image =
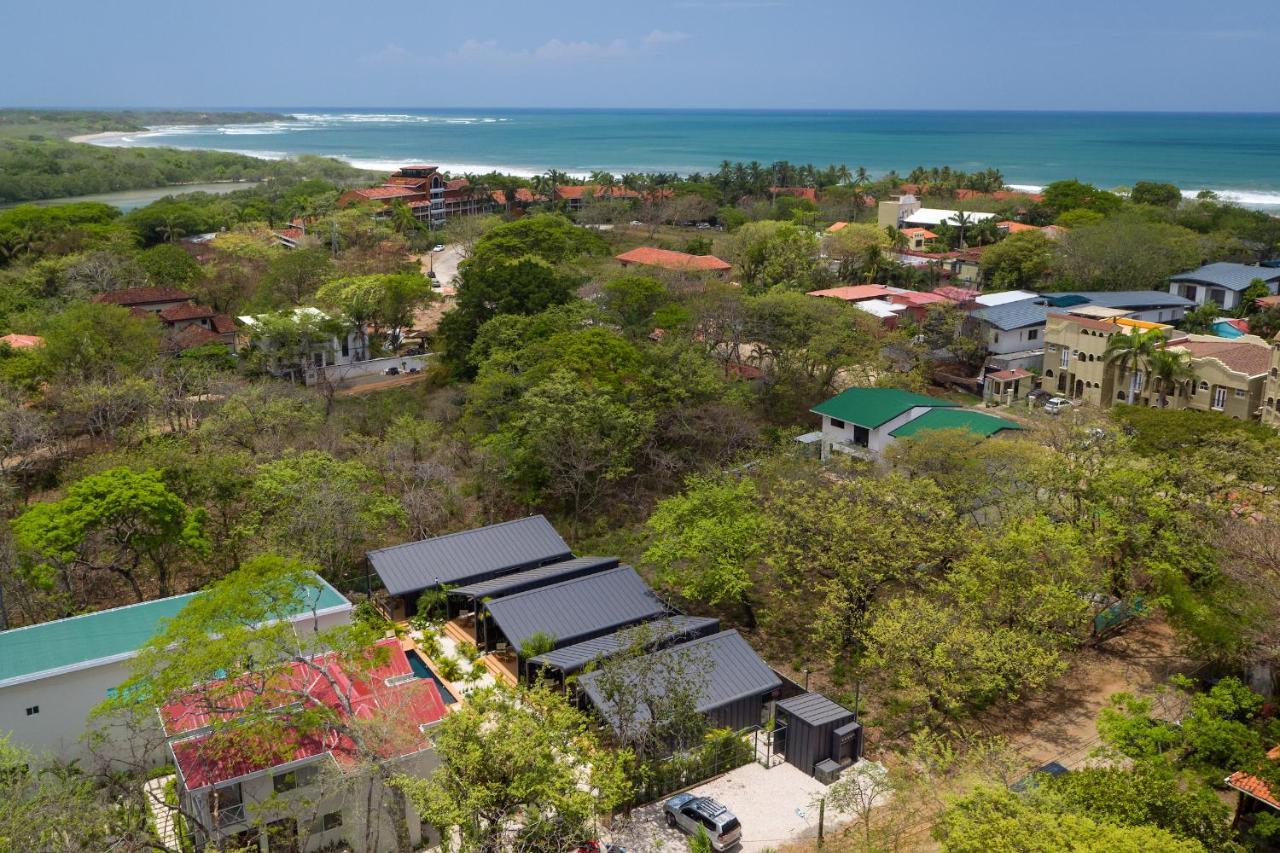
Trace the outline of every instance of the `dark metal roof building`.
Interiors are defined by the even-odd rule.
[[[616,568],[518,593],[487,602],[484,607],[492,622],[518,654],[522,652],[523,645],[532,635],[541,634],[553,637],[557,648],[610,633],[618,628],[655,618],[668,612],[668,608],[630,565]],[[494,639],[491,633],[486,636],[486,648],[492,648]]]
[[[553,562],[569,559],[573,556],[569,547],[545,518],[539,515],[368,552],[367,559],[391,595],[404,595],[447,585],[471,583]]]
[[[782,680],[735,630],[725,631],[663,649],[653,655],[671,655],[685,653],[706,657],[706,680],[705,693],[696,708],[708,716],[718,725],[738,730],[761,723],[762,709],[769,696],[782,686]],[[600,691],[599,671],[580,676],[578,685],[605,719],[617,726],[616,713]],[[647,716],[647,710],[641,708],[636,711]]]
[[[616,557],[604,557],[586,556],[547,564],[531,569],[449,589],[448,595],[471,599],[482,599],[488,597],[499,597],[529,590],[549,584],[590,574],[619,566],[620,560]]]
[[[562,648],[531,658],[530,663],[537,667],[556,670],[564,675],[571,675],[580,671],[593,661],[610,657],[628,646],[635,634],[631,629],[625,629],[617,632]],[[676,640],[684,640],[708,635],[719,630],[719,620],[712,617],[696,617],[684,615],[676,615],[645,624],[652,632],[647,639],[652,648],[664,646]]]
[[[807,692],[778,702],[775,709],[784,739],[783,752],[787,761],[810,775],[815,775],[815,766],[830,761],[842,766],[861,757],[863,732],[856,720],[855,713],[818,693]]]

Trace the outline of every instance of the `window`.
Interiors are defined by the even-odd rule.
[[[304,767],[278,774],[272,777],[274,791],[277,793],[282,793],[309,785],[314,779],[316,772],[315,767]]]
[[[1200,390],[1209,390],[1209,384],[1205,381],[1201,381],[1199,385]]]
[[[39,705],[33,705],[35,706],[30,706],[25,709],[26,716],[33,716],[39,714],[40,710]]]
[[[1060,363],[1060,367],[1065,368],[1069,367],[1070,351],[1069,347],[1064,346],[1061,352]]]
[[[999,333],[993,331],[992,342],[998,344],[999,342]]]
[[[854,444],[864,448],[869,446],[869,429],[855,425],[854,428]]]
[[[1028,331],[1027,336],[1027,341],[1036,340],[1038,337],[1038,330],[1034,329]]]
[[[348,357],[350,354],[349,336],[343,335],[341,339],[341,353],[343,357]]]
[[[841,420],[833,418],[830,418],[830,424],[832,428],[837,429],[845,429],[845,422]]]
[[[1241,389],[1234,389],[1234,398],[1242,398],[1246,396],[1246,392]]]
[[[318,831],[325,832],[342,827],[342,816],[341,812],[332,812],[323,815],[318,824]]]
[[[1219,410],[1225,408],[1226,396],[1226,388],[1221,386],[1216,386],[1213,391],[1213,395],[1211,408]]]
[[[1054,374],[1052,369],[1046,369],[1045,371],[1045,375],[1047,378],[1051,378],[1055,375]]]

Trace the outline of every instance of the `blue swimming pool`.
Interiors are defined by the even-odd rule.
[[[447,705],[456,703],[456,698],[428,666],[419,654],[413,650],[406,650],[405,654],[415,676],[419,678],[428,678],[434,681],[443,701]]]

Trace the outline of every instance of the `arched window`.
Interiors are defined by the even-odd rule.
[[[1046,378],[1051,378],[1055,375],[1054,374],[1052,369],[1046,369],[1045,374]]]
[[[1115,399],[1123,401],[1125,398],[1125,393],[1122,391],[1118,391]]]
[[[1200,381],[1199,386],[1200,390],[1209,390],[1209,383],[1206,381]]]

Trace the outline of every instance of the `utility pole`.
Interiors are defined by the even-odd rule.
[[[824,846],[824,830],[825,808],[825,796],[820,799],[819,806],[818,831],[817,838],[817,847],[821,850]]]

